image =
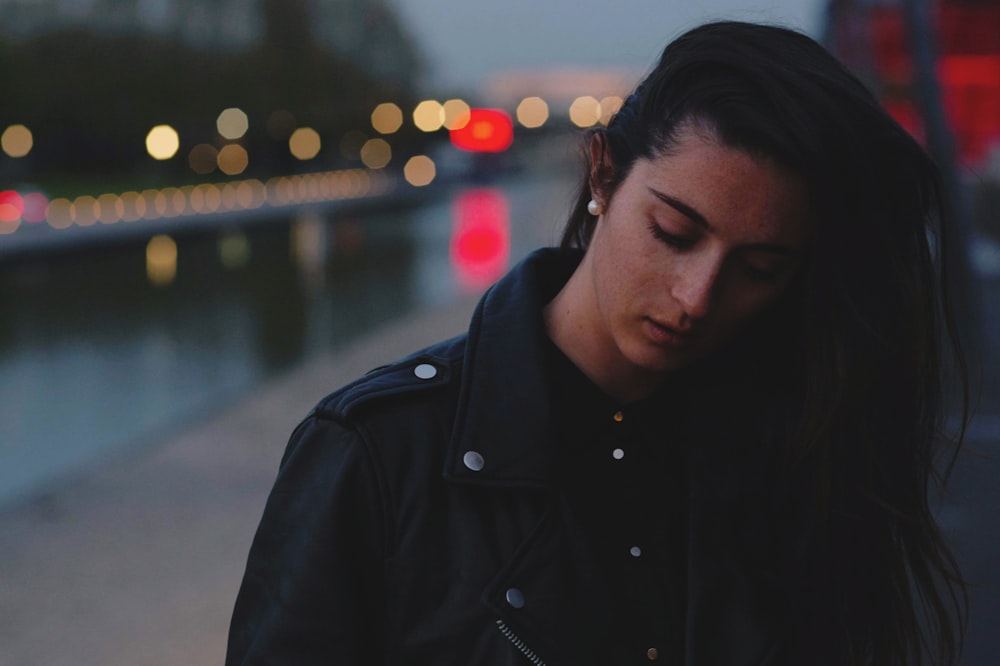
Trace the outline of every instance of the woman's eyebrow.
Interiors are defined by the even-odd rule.
[[[714,230],[705,217],[694,208],[670,195],[648,187],[650,193],[688,218],[694,223],[710,232]],[[742,249],[768,252],[794,258],[802,254],[799,249],[780,244],[768,243],[756,243],[747,245]]]
[[[656,197],[682,214],[689,218],[693,222],[709,231],[714,231],[704,216],[691,206],[667,194],[659,191],[649,186],[648,190]]]

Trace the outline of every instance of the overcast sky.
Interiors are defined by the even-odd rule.
[[[430,86],[473,86],[492,75],[505,71],[565,66],[630,67],[644,72],[669,40],[685,29],[712,18],[735,18],[744,20],[776,22],[798,28],[817,36],[824,0],[622,0],[502,0],[393,0],[421,47],[431,71]]]

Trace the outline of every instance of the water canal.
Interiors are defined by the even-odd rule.
[[[4,262],[0,271],[0,506],[39,492],[112,454],[158,439],[322,351],[332,350],[396,317],[481,291],[511,264],[539,245],[552,243],[568,208],[571,186],[567,179],[531,176],[488,187],[454,187],[421,204],[407,208],[326,214],[304,209],[289,217],[207,233],[189,234],[166,240],[168,260],[146,239],[123,245]]]

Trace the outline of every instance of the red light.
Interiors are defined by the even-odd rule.
[[[492,189],[476,189],[461,194],[454,203],[453,215],[454,229],[451,244],[451,258],[461,286],[467,290],[478,291],[488,287],[503,275],[509,261],[510,244],[509,207],[505,196],[501,191]]]
[[[513,124],[511,119],[504,111],[496,109],[471,109],[469,113],[469,120],[463,127],[450,130],[450,138],[454,146],[462,150],[473,152],[501,152],[507,150],[513,142]]]
[[[0,191],[0,222],[14,222],[19,220],[24,211],[24,201],[20,194],[12,190]]]

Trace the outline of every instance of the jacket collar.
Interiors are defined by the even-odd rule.
[[[445,477],[457,482],[506,487],[544,487],[550,475],[553,432],[549,379],[545,371],[547,338],[542,317],[543,308],[567,281],[581,260],[583,251],[547,248],[535,251],[486,292],[475,310],[468,334],[456,419],[445,465]]]

